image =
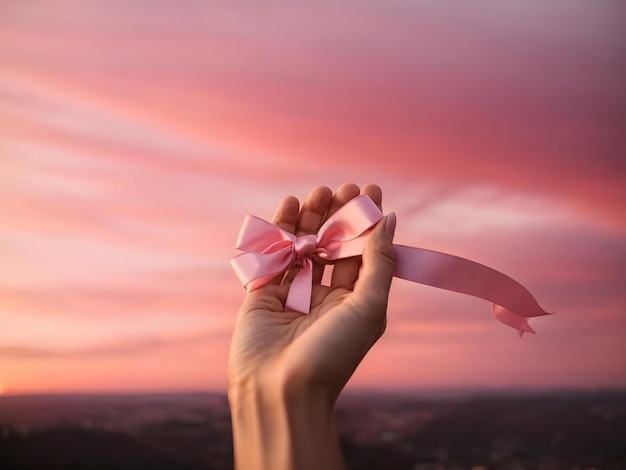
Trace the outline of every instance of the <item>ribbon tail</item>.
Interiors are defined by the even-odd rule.
[[[308,314],[310,309],[312,290],[312,274],[313,264],[311,260],[307,259],[305,264],[295,277],[290,286],[285,305],[285,309],[298,312],[304,314]]]
[[[396,267],[395,276],[403,279],[470,295],[488,300],[493,303],[492,310],[496,318],[503,323],[518,330],[520,336],[525,332],[534,333],[528,322],[528,317],[550,315],[540,307],[530,292],[518,282],[502,273],[486,266],[460,257],[425,249],[398,245],[394,245],[396,257]]]
[[[517,329],[520,339],[524,333],[530,333],[535,334],[535,332],[529,324],[528,322],[528,318],[517,314],[494,303],[492,305],[492,312],[496,319],[508,326]]]

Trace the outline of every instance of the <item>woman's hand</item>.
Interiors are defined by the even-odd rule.
[[[321,285],[324,265],[314,261],[311,307],[309,315],[283,310],[292,274],[278,277],[271,283],[248,294],[239,312],[231,346],[229,365],[229,398],[232,410],[236,466],[242,469],[339,468],[343,466],[332,421],[335,400],[360,362],[385,329],[387,300],[395,265],[392,241],[396,215],[390,214],[379,222],[369,235],[362,256],[336,261],[330,286]],[[316,233],[325,220],[347,202],[360,194],[366,194],[381,208],[382,195],[379,186],[369,184],[361,190],[354,184],[343,184],[334,196],[329,188],[321,186],[311,190],[300,210],[297,198],[288,197],[279,205],[272,222],[278,226],[299,236]]]

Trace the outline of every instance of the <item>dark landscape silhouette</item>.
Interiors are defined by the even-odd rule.
[[[348,469],[408,469],[412,470],[477,469],[614,469],[626,469],[626,391],[576,392],[431,392],[430,393],[349,393],[342,397],[337,408],[337,424]],[[0,469],[229,469],[233,467],[230,417],[226,396],[218,394],[199,393],[193,394],[0,396]]]

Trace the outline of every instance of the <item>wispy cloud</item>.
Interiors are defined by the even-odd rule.
[[[41,348],[29,346],[6,346],[0,347],[0,359],[27,360],[64,359],[87,360],[121,357],[150,353],[160,350],[169,349],[174,350],[193,346],[204,345],[217,341],[223,342],[225,338],[223,332],[212,330],[197,333],[164,337],[150,337],[103,343],[80,348]]]

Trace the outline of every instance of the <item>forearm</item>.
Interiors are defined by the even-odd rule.
[[[333,419],[334,401],[310,388],[304,388],[298,392],[274,385],[266,388],[250,382],[229,387],[229,400],[232,414],[235,467],[241,470],[272,470],[343,469],[344,467]]]

